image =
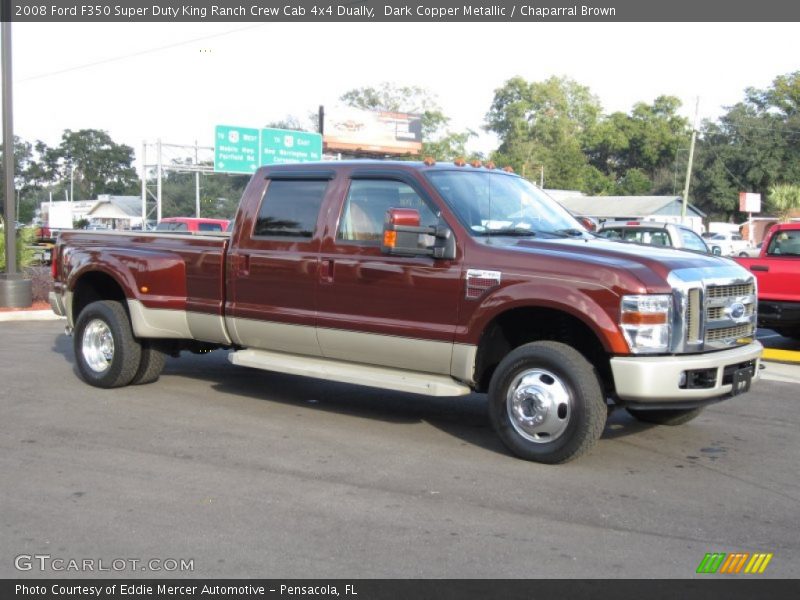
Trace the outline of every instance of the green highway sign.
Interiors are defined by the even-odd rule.
[[[221,172],[251,174],[261,165],[288,164],[322,160],[322,135],[315,133],[278,129],[258,129],[242,127],[217,125],[215,129],[215,150],[214,171]]]
[[[284,164],[318,161],[322,160],[322,135],[315,133],[278,129],[261,129],[261,165]]]
[[[218,125],[215,129],[215,151],[214,170],[220,172],[252,174],[259,167],[260,145],[260,134],[259,129]]]

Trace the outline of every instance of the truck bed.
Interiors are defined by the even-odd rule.
[[[220,343],[229,343],[223,320],[225,293],[225,257],[229,239],[227,234],[193,235],[152,232],[119,232],[71,231],[60,234],[60,247],[65,249],[57,265],[70,280],[79,278],[84,271],[101,265],[104,272],[122,286],[137,334],[143,337],[193,338],[205,341]],[[74,298],[73,303],[79,305],[91,298]]]

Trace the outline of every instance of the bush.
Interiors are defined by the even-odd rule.
[[[34,231],[30,228],[17,229],[17,269],[21,271],[32,264],[34,259],[34,252],[31,246],[34,241]],[[0,228],[0,272],[6,272],[5,231]]]

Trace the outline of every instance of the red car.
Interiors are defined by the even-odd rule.
[[[156,227],[156,231],[181,232],[222,232],[227,230],[230,221],[226,219],[204,218],[176,217],[163,218]]]

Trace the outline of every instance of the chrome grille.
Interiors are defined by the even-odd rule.
[[[713,299],[751,295],[755,293],[753,282],[748,284],[722,285],[709,286],[706,290],[706,295],[707,299]]]
[[[751,336],[753,332],[753,325],[751,323],[729,327],[707,330],[705,336],[705,343],[711,343],[726,340],[735,340],[737,339]]]
[[[721,320],[726,318],[725,312],[725,308],[721,306],[714,306],[708,308],[706,312],[708,321],[712,321],[717,320]],[[755,303],[745,304],[745,316],[753,316],[755,309]]]
[[[687,319],[686,340],[689,343],[697,343],[701,338],[700,334],[701,312],[700,288],[689,289],[688,295],[687,310],[686,321]]]

